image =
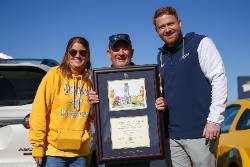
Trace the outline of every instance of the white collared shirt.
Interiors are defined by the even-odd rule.
[[[199,62],[202,70],[204,74],[209,81],[211,85],[212,89],[211,95],[212,97],[212,101],[210,107],[210,112],[207,118],[207,121],[214,123],[219,123],[219,124],[223,122],[224,118],[223,114],[225,110],[227,99],[227,80],[224,65],[221,56],[216,47],[214,43],[210,38],[206,37],[201,40],[201,41],[197,50],[198,54]]]

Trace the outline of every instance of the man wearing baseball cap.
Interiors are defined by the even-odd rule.
[[[107,50],[107,54],[112,62],[111,67],[122,67],[132,65],[135,63],[132,63],[132,58],[134,50],[132,47],[132,44],[130,38],[128,34],[117,34],[115,35],[111,35],[109,38],[109,49]]]
[[[134,65],[132,61],[134,50],[132,46],[132,43],[128,34],[114,34],[116,35],[111,35],[109,38],[109,47],[107,51],[107,55],[108,55],[112,63],[110,66],[111,68],[114,67],[124,67]],[[118,164],[107,164],[104,166],[109,167],[149,167],[150,165],[150,161],[142,160],[140,161],[134,161]],[[165,110],[165,105],[166,107],[165,101],[163,97],[156,98],[155,105],[158,110]],[[97,93],[93,91],[89,93],[89,100],[91,104],[99,103],[99,98]]]

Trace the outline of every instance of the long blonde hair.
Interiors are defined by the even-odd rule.
[[[77,37],[72,37],[68,42],[63,59],[63,60],[59,67],[62,71],[62,72],[65,76],[70,77],[72,76],[72,72],[70,66],[68,55],[71,48],[72,48],[73,44],[78,43],[82,44],[86,49],[87,51],[87,53],[89,57],[88,63],[87,61],[85,65],[85,70],[88,71],[92,70],[91,69],[90,54],[89,42],[86,39],[82,37],[76,36]]]

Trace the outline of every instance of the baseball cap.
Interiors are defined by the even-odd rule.
[[[111,35],[109,38],[109,48],[111,48],[111,50],[118,41],[123,41],[127,43],[128,45],[132,46],[132,44],[130,38],[128,34],[114,34],[116,35]]]

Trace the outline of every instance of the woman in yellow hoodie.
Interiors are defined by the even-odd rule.
[[[81,37],[73,37],[68,42],[62,63],[58,66],[51,68],[42,80],[38,89],[33,103],[30,121],[30,142],[32,145],[32,155],[38,166],[45,167],[54,167],[58,166],[63,167],[86,167],[86,157],[89,153],[90,123],[93,119],[93,115],[89,101],[88,96],[89,93],[92,88],[91,82],[89,79],[89,71],[91,66],[90,61],[90,53],[89,44],[87,40]]]

